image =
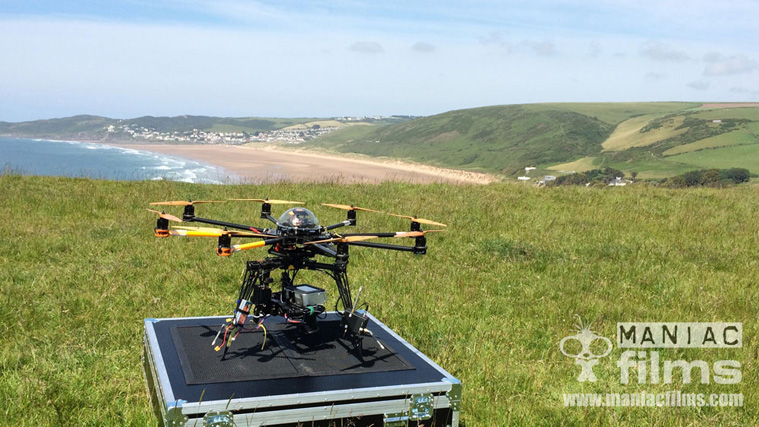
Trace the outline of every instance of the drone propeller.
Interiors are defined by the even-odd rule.
[[[444,232],[448,230],[436,229],[432,229],[434,230],[413,231],[405,232],[397,232],[395,236],[396,237],[417,237],[422,236],[426,233],[431,232]]]
[[[261,199],[249,198],[234,198],[228,200],[235,201],[251,201],[263,203],[274,204],[305,204],[305,202],[296,201],[280,200]]]
[[[193,201],[189,200],[187,201],[177,201],[155,202],[151,202],[150,205],[157,205],[178,206],[191,206],[196,204],[209,203],[222,203],[225,201]]]
[[[377,238],[380,236],[372,235],[355,235],[357,236],[352,236],[338,237],[316,241],[305,242],[306,245],[310,244],[333,243],[347,243],[368,240]]]
[[[445,224],[426,219],[422,218],[418,218],[415,216],[400,215],[396,214],[389,213],[388,215],[389,215],[397,217],[409,219],[413,222],[424,224],[446,227],[448,226]]]
[[[173,215],[158,211],[156,210],[148,209],[146,210],[152,213],[158,214],[159,218],[177,222],[184,222],[179,218]]]
[[[264,234],[233,230],[229,230],[207,227],[179,227],[175,226],[170,230],[170,234],[176,236],[203,237],[218,237],[222,236],[241,237],[254,237],[271,238],[276,236]]]
[[[384,235],[379,235],[365,234],[359,235],[341,236],[333,238],[316,241],[312,241],[304,243],[305,244],[334,243],[347,243],[356,242],[378,238],[387,237],[418,237],[423,235],[428,232],[434,232],[447,231],[445,230],[426,230],[424,231],[415,231],[403,232],[387,233]]]
[[[324,206],[345,210],[350,211],[366,211],[370,212],[381,213],[380,211],[375,210],[366,208],[358,207],[352,205],[332,204],[326,203],[322,203],[323,207]]]

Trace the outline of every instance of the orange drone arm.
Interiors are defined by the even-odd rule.
[[[221,242],[217,249],[217,255],[222,256],[229,256],[236,252],[257,248],[264,247],[264,246],[278,242],[282,240],[282,238],[276,238],[274,239],[264,240],[250,243],[227,246],[229,244],[222,245]]]
[[[256,248],[262,247],[266,245],[268,243],[265,241],[258,241],[256,242],[241,244],[233,245],[232,248],[233,252],[237,252]]]

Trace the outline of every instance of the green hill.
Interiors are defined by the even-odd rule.
[[[533,107],[517,106],[502,107],[488,107],[469,110],[460,110],[392,126],[375,129],[364,138],[356,139],[345,145],[334,147],[342,151],[349,151],[378,156],[401,157],[424,163],[434,163],[456,168],[475,169],[490,171],[501,171],[527,164],[557,162],[600,150],[601,145],[612,129],[610,125],[596,118],[569,111],[550,110],[536,111]]]
[[[118,120],[103,117],[87,115],[80,115],[71,117],[13,123],[9,122],[0,122],[0,135],[8,135],[26,137],[73,138],[87,137],[85,139],[96,139],[96,137],[102,137],[105,133],[105,127],[117,123]]]
[[[161,133],[182,132],[188,132],[194,129],[203,131],[224,132],[244,132],[251,133],[275,130],[306,123],[317,122],[324,119],[306,118],[226,118],[206,116],[189,116],[163,117],[145,116],[137,118],[120,120],[102,117],[81,115],[72,117],[13,123],[5,122],[0,122],[0,135],[41,138],[100,140],[114,137],[105,131],[108,126],[147,128]],[[116,136],[120,136],[117,131]]]
[[[245,261],[263,256],[263,250],[237,254],[228,259],[215,256],[216,239],[153,238],[154,216],[145,210],[149,201],[181,199],[224,200],[231,198],[270,197],[305,201],[324,224],[345,220],[344,212],[319,206],[321,202],[349,203],[401,214],[415,214],[447,223],[449,231],[429,236],[427,256],[352,247],[349,270],[352,286],[364,286],[361,296],[378,318],[463,382],[462,425],[469,427],[519,425],[757,425],[759,392],[756,370],[757,240],[759,224],[754,218],[759,187],[675,190],[642,186],[619,189],[565,187],[541,189],[510,184],[472,185],[355,184],[197,185],[174,182],[123,182],[0,175],[0,296],[0,331],[5,340],[0,348],[0,397],[3,403],[3,424],[17,426],[77,425],[94,426],[156,425],[141,372],[142,319],[220,315],[231,312]],[[696,368],[691,384],[683,384],[678,373],[675,384],[638,384],[634,369],[629,384],[622,384],[617,364],[623,349],[616,348],[593,368],[599,382],[578,382],[580,366],[560,352],[559,341],[576,333],[577,315],[598,334],[615,341],[617,322],[743,322],[743,347],[735,349],[657,349],[660,361],[739,361],[744,379],[737,386],[711,381],[703,385]],[[675,390],[686,393],[743,393],[743,407],[672,407],[566,408],[562,400],[563,393],[667,393]],[[251,215],[252,205],[240,202],[201,205],[196,212],[206,217],[261,223]],[[405,230],[409,223],[399,218],[366,212],[360,214],[358,231]],[[297,278],[327,289],[331,308],[337,294],[325,275],[304,271]]]
[[[759,144],[759,104],[739,105],[722,104],[716,105],[689,103],[569,103],[565,104],[537,104],[498,106],[453,111],[396,125],[339,131],[315,140],[308,146],[379,156],[398,157],[442,166],[514,175],[522,172],[526,166],[538,167],[538,172],[582,170],[605,167],[613,167],[628,173],[637,172],[641,178],[668,176],[704,167],[712,156],[737,167],[752,162],[759,165],[759,158],[745,155],[755,152],[751,148],[735,150],[735,146]],[[706,151],[697,156],[681,156],[686,153]]]
[[[410,120],[412,116],[393,116],[377,118],[367,117],[348,119],[341,121],[329,118],[263,118],[251,117],[235,118],[185,115],[172,117],[145,116],[131,119],[116,119],[87,115],[80,115],[71,117],[19,122],[0,122],[0,135],[23,137],[101,139],[105,134],[106,126],[130,126],[149,129],[164,133],[179,132],[187,132],[195,130],[218,132],[245,132],[249,133],[269,131],[300,126],[310,127],[315,124],[326,126],[338,126],[348,124],[367,124],[380,125],[395,124]]]

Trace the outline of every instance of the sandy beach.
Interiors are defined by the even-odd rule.
[[[108,144],[122,147],[179,156],[200,161],[223,168],[229,173],[239,176],[246,182],[260,184],[286,181],[299,182],[379,183],[385,181],[400,181],[418,183],[446,182],[465,184],[483,184],[496,181],[494,176],[486,174],[440,168],[391,160],[359,159],[344,156],[321,154],[294,149],[292,150],[269,146],[261,147],[218,145],[123,144]]]

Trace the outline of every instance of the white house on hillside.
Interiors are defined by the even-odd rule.
[[[620,177],[616,177],[616,178],[610,181],[609,186],[625,186],[627,183],[624,179]]]

